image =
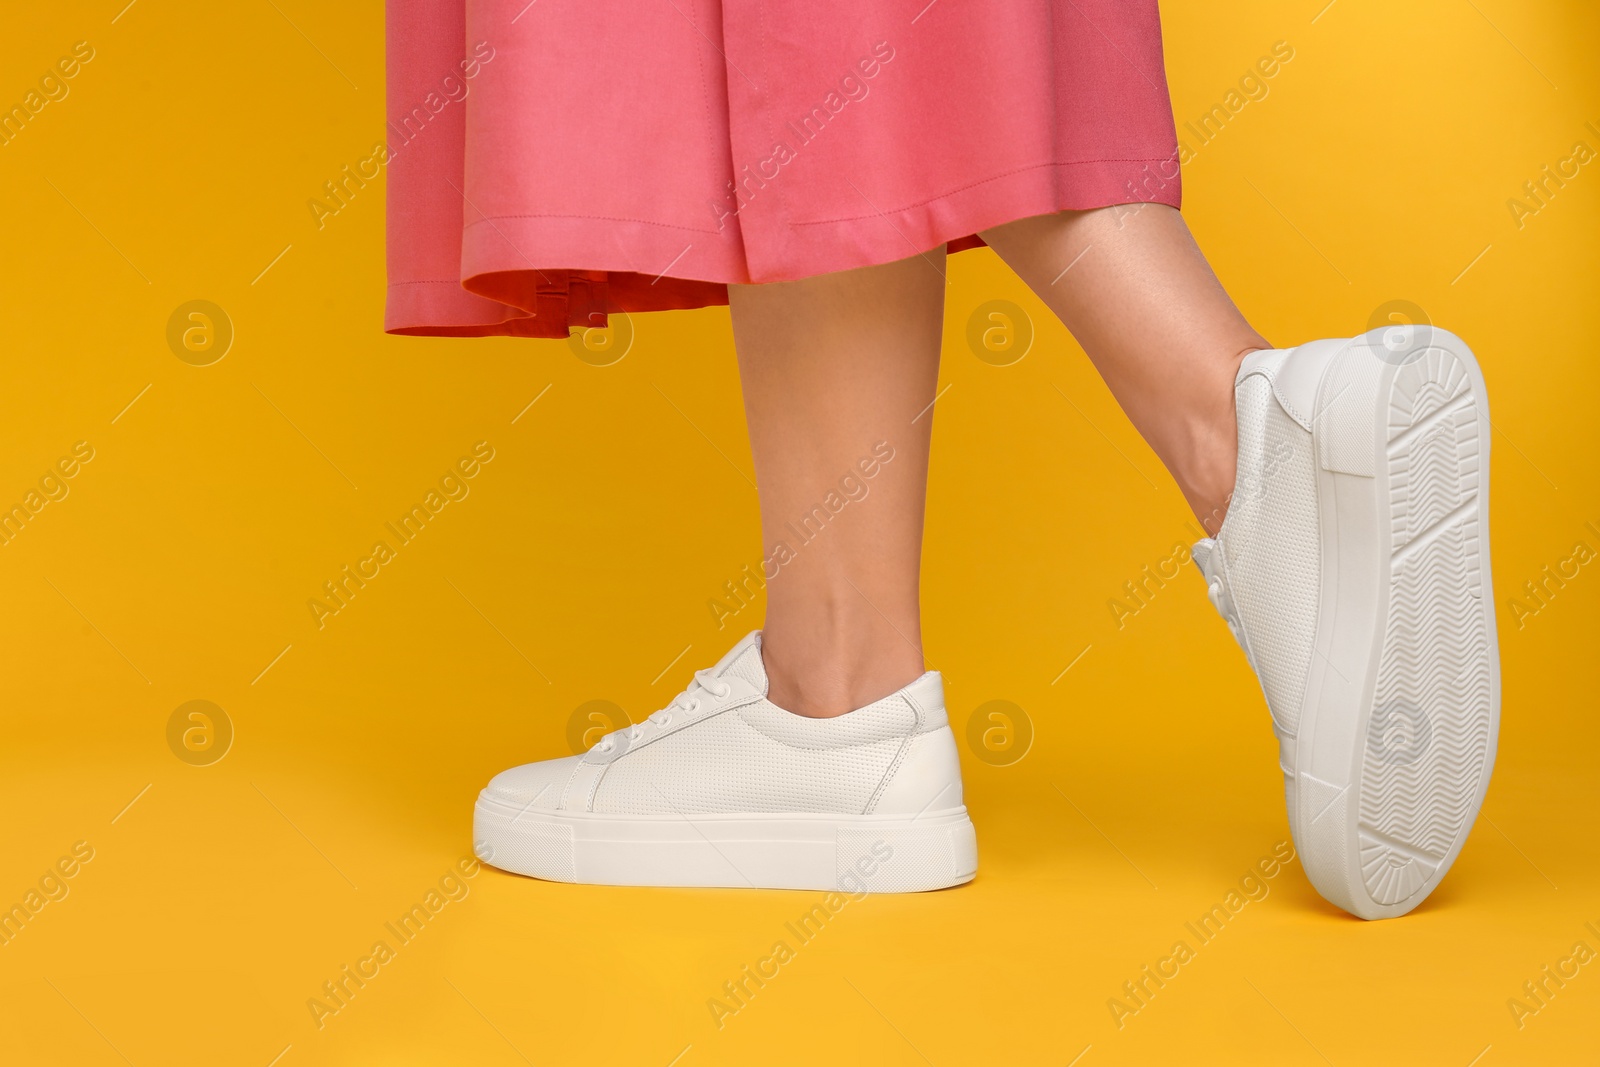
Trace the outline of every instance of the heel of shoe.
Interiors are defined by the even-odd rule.
[[[975,830],[964,809],[892,825],[876,826],[842,826],[838,833],[837,856],[838,889],[843,892],[901,893],[934,890],[964,883],[976,876],[977,856]]]
[[[960,807],[964,802],[959,759],[952,729],[948,724],[909,738],[900,757],[889,769],[875,796],[868,805],[866,813],[874,815],[911,815]]]
[[[967,882],[975,876],[977,855],[975,831],[964,806],[959,758],[953,732],[948,724],[909,738],[899,759],[890,768],[863,817],[872,824],[839,827],[836,864],[841,891],[910,892],[942,888]]]

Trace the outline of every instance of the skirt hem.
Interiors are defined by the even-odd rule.
[[[1150,169],[1172,163],[1168,157],[1038,165],[980,181],[916,205],[844,219],[793,221],[783,229],[780,253],[748,264],[738,226],[702,231],[644,220],[572,215],[481,216],[463,228],[461,280],[402,281],[389,284],[384,328],[387,333],[416,336],[506,336],[565,338],[573,328],[604,327],[610,314],[726,305],[728,285],[786,281],[902,260],[947,244],[951,253],[984,245],[978,233],[1010,221],[1063,211],[1148,203],[1181,207],[1180,182],[1161,178]]]

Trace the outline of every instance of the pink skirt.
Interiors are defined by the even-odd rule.
[[[781,4],[754,0],[387,0],[387,136],[371,157],[388,168],[387,331],[412,335],[566,337],[573,326],[604,325],[606,314],[726,304],[728,284],[787,280],[903,259],[947,243],[952,251],[980,245],[979,231],[1020,218],[1127,202],[1179,203],[1177,144],[1165,79],[1156,0],[831,0]]]

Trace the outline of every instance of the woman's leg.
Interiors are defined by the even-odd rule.
[[[919,574],[930,435],[942,330],[944,250],[890,264],[781,283],[730,287],[730,304],[760,498],[764,550],[778,573],[769,571],[763,653],[773,704],[801,715],[835,717],[887,695],[916,679],[924,670],[920,631]]]
[[[660,711],[603,738],[583,756],[514,766],[491,779],[474,810],[476,855],[507,870],[560,881],[909,892],[942,888],[971,880],[977,868],[975,833],[964,806],[955,736],[945,721],[939,677],[922,678],[918,586],[929,438],[942,328],[943,248],[908,261],[788,283],[733,287],[730,298],[761,505],[768,600],[763,641],[746,637]],[[843,715],[903,689],[906,702],[881,714]],[[741,832],[714,841],[698,828],[720,818]],[[728,731],[731,708],[738,708],[739,730]],[[765,682],[767,700],[751,698]]]
[[[1242,358],[1252,350],[1271,347],[1245,320],[1220,285],[1176,210],[1157,203],[1030,217],[982,233],[983,238],[1054,311],[1082,345],[1127,415],[1173,476],[1209,534],[1219,529],[1234,485],[1237,447],[1233,383]]]
[[[1302,867],[1326,899],[1365,919],[1401,916],[1426,897],[1452,863],[1476,817],[1492,767],[1500,696],[1489,560],[1485,467],[1490,434],[1483,380],[1469,347],[1449,333],[1429,329],[1397,349],[1373,337],[1313,341],[1258,361],[1235,396],[1234,379],[1244,354],[1267,343],[1249,327],[1219,286],[1175,210],[1153,205],[1029,218],[982,234],[1071,328],[1132,420],[1175,477],[1209,530],[1219,529],[1240,459],[1251,492],[1235,497],[1226,532],[1195,545],[1194,560],[1212,602],[1250,658],[1272,713],[1291,826]]]

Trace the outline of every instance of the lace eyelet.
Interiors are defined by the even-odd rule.
[[[694,714],[700,709],[701,705],[700,701],[696,698],[691,700],[685,710],[687,714]]]
[[[673,718],[671,715],[667,715],[659,721],[658,726],[663,729],[671,725]]]

